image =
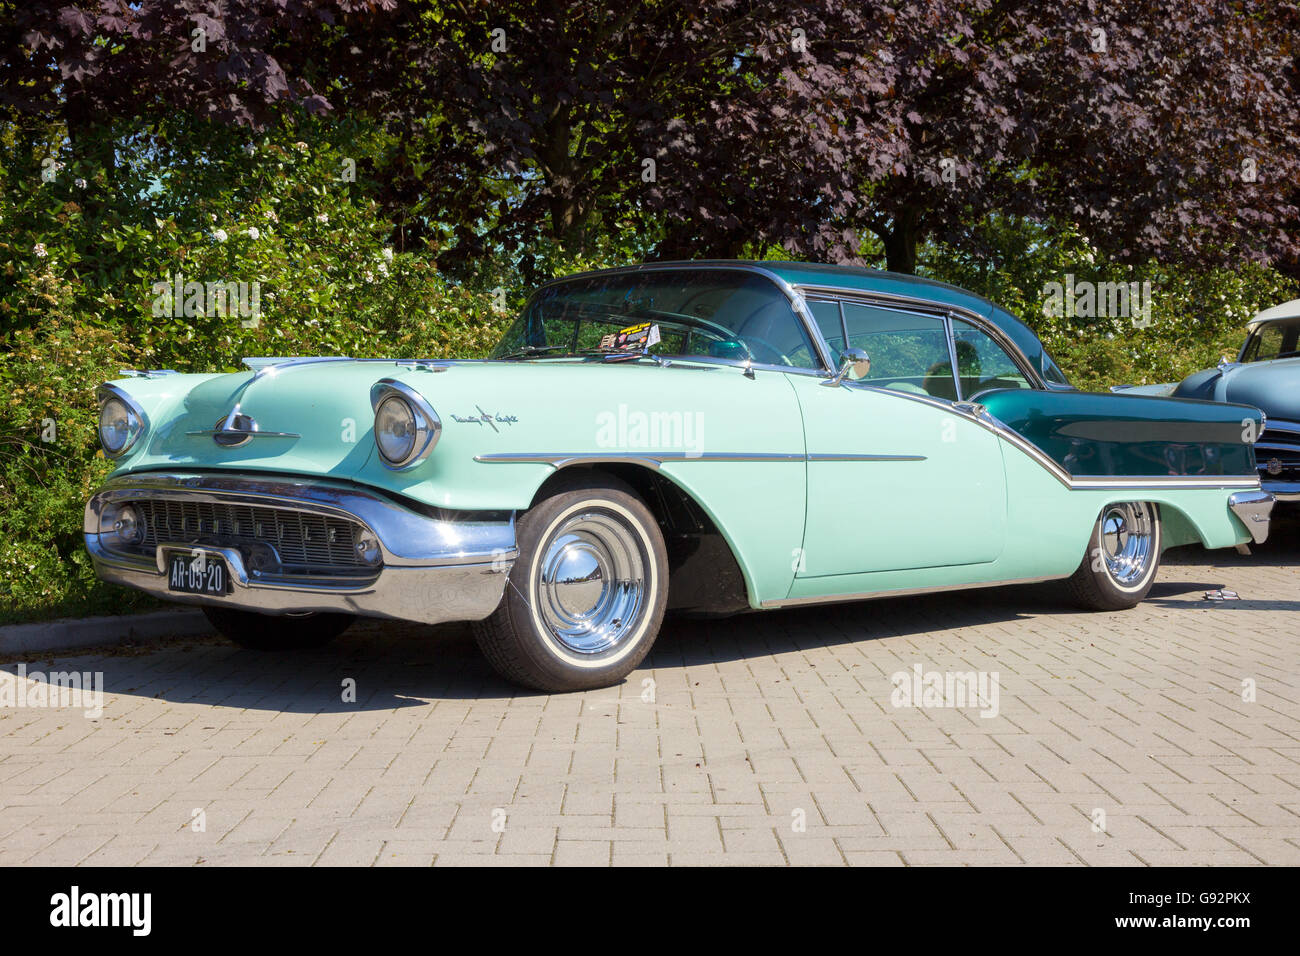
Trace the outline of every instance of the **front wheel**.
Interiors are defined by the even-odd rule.
[[[297,615],[268,615],[234,608],[204,605],[202,610],[215,629],[232,642],[246,649],[270,651],[307,649],[324,645],[336,638],[354,622],[356,616],[343,613],[308,613]]]
[[[1075,604],[1090,610],[1118,610],[1134,607],[1146,598],[1157,573],[1162,548],[1161,527],[1158,507],[1149,501],[1107,504],[1094,526],[1086,553],[1079,567],[1066,583],[1067,592]]]
[[[574,479],[523,515],[517,525],[519,556],[510,573],[501,603],[490,617],[474,625],[475,640],[492,666],[508,680],[543,691],[562,692],[609,686],[620,681],[643,660],[657,636],[666,608],[668,568],[665,544],[653,515],[631,488],[610,476],[586,476]]]

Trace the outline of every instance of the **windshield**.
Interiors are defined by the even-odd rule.
[[[1300,317],[1281,321],[1264,323],[1254,328],[1250,334],[1242,351],[1240,362],[1259,362],[1291,357],[1300,354]]]
[[[587,354],[611,348],[610,337],[647,323],[657,327],[657,344],[651,334],[648,352],[666,357],[693,357],[809,369],[820,367],[809,337],[783,292],[767,277],[738,270],[708,269],[677,269],[598,275],[563,282],[543,288],[531,301],[492,353],[492,358],[549,358]]]

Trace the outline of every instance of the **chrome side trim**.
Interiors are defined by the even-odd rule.
[[[564,454],[526,453],[494,453],[475,456],[474,461],[482,463],[531,463],[548,464],[560,468],[572,465],[608,463],[634,463],[657,470],[669,456],[649,454],[568,453]],[[685,453],[671,453],[674,460],[691,460],[705,457],[701,455],[689,455]],[[797,456],[775,456],[775,460],[802,460]]]
[[[926,455],[889,455],[677,452],[617,453],[524,453],[494,453],[475,456],[475,461],[482,463],[544,463],[560,468],[576,464],[633,463],[656,469],[666,462],[815,462],[838,461],[879,462],[925,461]],[[1166,475],[1111,477],[1071,476],[1030,444],[1039,461],[1069,489],[1106,489],[1127,490],[1144,488],[1181,489],[1194,488],[1259,489],[1258,476],[1170,476]],[[1004,433],[968,415],[996,434]]]
[[[1259,485],[1257,476],[1178,476],[1156,475],[1118,478],[1102,477],[1080,477],[1071,479],[1070,487],[1076,489],[1110,488],[1119,489],[1150,488],[1155,489],[1234,489],[1257,489]]]
[[[765,609],[770,609],[910,596],[952,591],[1036,583],[1052,580],[1059,580],[1059,575],[1041,576],[951,585],[930,586],[926,587],[838,594],[834,595],[778,599],[763,601],[760,606]]]
[[[983,406],[976,403],[954,403],[932,397],[856,383],[849,383],[848,388],[855,388],[923,404],[957,415],[980,426],[1004,439],[1018,448],[1034,460],[1067,488],[1072,487],[1073,478],[1062,466],[1035,445],[994,417]]]
[[[1057,462],[1032,443],[990,413],[980,403],[968,402],[953,403],[931,397],[850,382],[846,386],[928,405],[960,416],[999,436],[1026,454],[1067,488],[1105,488],[1126,489],[1148,487],[1171,488],[1259,488],[1258,475],[1217,476],[1073,476]]]
[[[665,462],[692,461],[767,462],[803,462],[806,456],[802,454],[768,453],[698,453],[688,452],[648,452],[643,454],[633,453],[563,453],[559,454],[541,453],[494,453],[475,456],[475,461],[485,463],[545,463],[563,467],[574,464],[613,463],[637,463],[656,469]]]
[[[1274,506],[1274,496],[1262,491],[1237,492],[1229,497],[1228,506],[1247,528],[1254,543],[1262,543],[1267,539],[1271,512]]]
[[[818,461],[924,461],[926,456],[912,455],[802,454],[796,453],[648,452],[643,454],[575,453],[564,454],[536,453],[492,453],[475,456],[475,461],[483,463],[545,463],[561,467],[574,464],[615,463],[637,463],[656,468],[667,462],[692,461],[721,462],[795,462]]]
[[[883,455],[861,454],[829,454],[813,453],[805,456],[806,461],[815,462],[846,461],[851,462],[898,462],[923,461],[927,460],[927,456],[919,455]]]

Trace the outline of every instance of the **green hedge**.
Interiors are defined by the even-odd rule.
[[[1192,372],[1215,365],[1224,354],[1235,358],[1244,338],[1244,323],[1260,310],[1300,296],[1297,282],[1271,269],[1249,263],[1233,269],[1195,270],[1150,263],[1132,267],[1104,260],[1076,230],[1057,224],[1044,224],[1007,217],[993,217],[978,230],[977,239],[985,252],[977,258],[945,245],[927,248],[921,268],[928,275],[980,293],[1028,322],[1079,389],[1104,390],[1115,384],[1144,384],[1178,381]],[[1048,283],[1067,284],[1136,283],[1150,291],[1150,316],[1103,318],[1048,314]]]
[[[488,255],[456,280],[437,271],[437,242],[397,249],[400,232],[382,215],[366,183],[367,160],[395,147],[380,135],[345,123],[287,122],[263,135],[205,126],[158,127],[141,134],[107,128],[71,148],[60,129],[0,131],[0,623],[132,610],[148,603],[142,596],[95,580],[79,536],[84,500],[111,468],[97,448],[95,386],[125,367],[169,367],[184,371],[232,370],[248,355],[347,354],[359,357],[475,357],[487,352],[527,292],[514,263]],[[996,256],[975,261],[941,245],[928,248],[924,267],[929,274],[984,293],[1030,321],[1078,385],[1174,380],[1236,349],[1242,323],[1253,311],[1295,295],[1294,286],[1264,268],[1198,275],[1171,270],[1128,270],[1095,261],[1084,242],[1068,232],[1004,220],[990,224]],[[1149,278],[1156,293],[1153,325],[1140,330],[1125,322],[1072,320],[1042,314],[1042,286],[1071,270],[1081,279]],[[234,312],[179,318],[161,308],[156,286],[180,274],[185,281],[258,283],[260,315],[254,324]],[[557,246],[531,250],[531,270],[555,275],[640,258],[644,237],[613,228],[598,248],[577,256]]]

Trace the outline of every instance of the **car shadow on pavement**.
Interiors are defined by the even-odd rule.
[[[215,636],[54,657],[27,657],[22,674],[61,672],[101,673],[106,694],[216,707],[292,714],[342,714],[428,707],[439,701],[545,699],[548,695],[515,686],[498,677],[478,652],[467,624],[432,626],[363,619],[327,648],[273,654],[242,650]],[[1056,583],[958,591],[746,614],[709,621],[670,616],[643,668],[697,667],[894,637],[920,636],[1042,617],[1083,613],[1068,604]],[[1169,550],[1165,564],[1195,568],[1195,580],[1158,580],[1145,604],[1164,609],[1255,610],[1300,610],[1300,600],[1254,600],[1245,592],[1238,601],[1208,602],[1204,593],[1234,586],[1232,570],[1239,567],[1294,567],[1300,563],[1300,523],[1280,521],[1269,541],[1244,556],[1230,549],[1209,552],[1196,546]],[[0,661],[0,675],[19,675],[19,663]]]
[[[361,621],[326,648],[285,652],[265,652],[241,649],[219,637],[182,639],[64,655],[28,655],[19,661],[0,661],[0,680],[21,676],[57,682],[56,674],[100,675],[104,694],[163,700],[178,704],[293,714],[342,714],[426,707],[434,700],[512,698],[529,694],[499,678],[477,651],[467,625],[430,626],[379,621]]]
[[[649,659],[654,667],[703,665],[897,637],[922,636],[938,631],[957,631],[974,626],[1016,622],[1029,617],[1074,612],[1053,588],[1038,585],[975,589],[761,612],[714,620],[669,618]]]

